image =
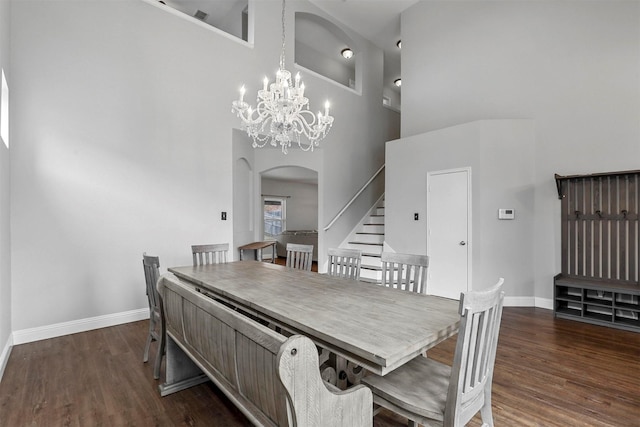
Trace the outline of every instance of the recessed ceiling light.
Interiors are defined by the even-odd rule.
[[[401,40],[398,40],[396,44],[397,46],[397,47],[401,49]]]
[[[401,87],[401,85],[402,83],[400,78],[399,78],[395,80],[394,83],[397,87]]]
[[[350,48],[346,48],[341,51],[341,55],[346,59],[349,59],[353,57],[354,53]]]

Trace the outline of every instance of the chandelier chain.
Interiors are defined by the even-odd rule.
[[[282,33],[281,38],[282,44],[280,60],[280,69],[283,70],[285,69],[285,29],[286,31],[285,24],[285,0],[283,0],[282,3],[282,13],[281,17],[282,23]]]

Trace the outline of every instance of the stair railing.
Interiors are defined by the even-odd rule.
[[[374,174],[359,190],[350,200],[338,213],[329,223],[324,229],[325,232],[330,229],[333,225],[347,210],[354,202],[358,197],[374,180],[382,171],[385,167],[384,163]]]

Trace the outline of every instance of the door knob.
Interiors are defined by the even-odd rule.
[[[465,241],[460,241],[459,245],[463,246],[467,244],[466,243]]]

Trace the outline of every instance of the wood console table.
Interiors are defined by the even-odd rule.
[[[245,260],[244,251],[246,250],[250,250],[254,251],[254,259],[262,262],[262,250],[270,246],[272,247],[271,258],[271,262],[274,263],[276,255],[276,241],[260,241],[247,244],[239,247],[240,253],[240,260]]]

